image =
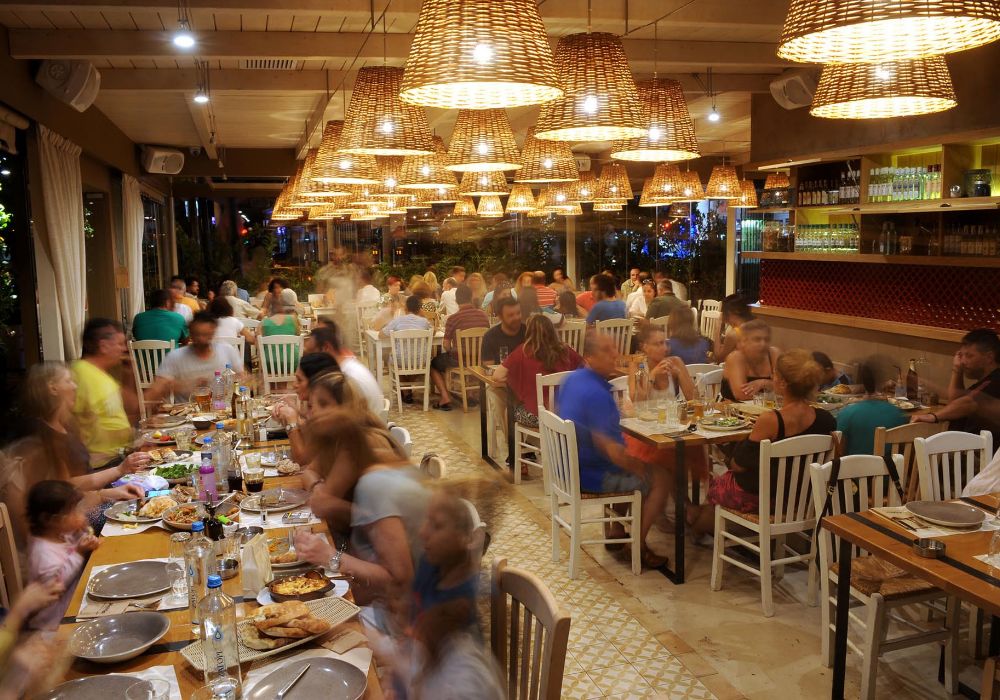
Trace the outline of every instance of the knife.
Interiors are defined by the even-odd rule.
[[[312,664],[307,663],[305,667],[288,683],[277,693],[276,700],[284,700],[285,696],[291,689],[306,673]]]

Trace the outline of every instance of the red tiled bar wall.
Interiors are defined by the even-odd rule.
[[[763,305],[962,330],[980,327],[1000,328],[1000,269],[963,267],[892,264],[873,264],[765,259],[761,261],[760,297]]]

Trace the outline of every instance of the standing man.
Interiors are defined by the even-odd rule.
[[[236,373],[238,382],[243,375],[243,361],[234,347],[226,343],[215,342],[214,338],[217,327],[217,319],[207,312],[198,312],[189,325],[190,345],[167,354],[159,366],[154,383],[146,393],[146,399],[156,401],[173,392],[177,401],[184,402],[191,400],[191,395],[197,387],[211,386],[216,371],[222,372],[228,363]]]
[[[384,398],[381,388],[371,371],[343,344],[339,329],[333,321],[327,321],[312,330],[311,334],[304,340],[303,353],[322,352],[328,354],[337,362],[341,371],[354,389],[364,397],[370,411],[376,415],[381,416],[384,410]]]
[[[621,291],[622,299],[626,299],[633,292],[638,290],[640,282],[640,268],[634,267],[629,270],[629,277],[621,286]]]
[[[79,426],[81,439],[90,452],[91,469],[107,466],[118,459],[119,451],[129,445],[132,433],[120,382],[112,375],[122,367],[122,359],[127,351],[126,339],[121,325],[111,319],[93,318],[85,325],[82,338],[82,358],[72,363],[71,370],[77,389],[73,413]]]
[[[178,346],[188,335],[187,324],[182,315],[172,310],[173,303],[170,293],[166,290],[161,289],[150,292],[149,299],[149,309],[135,315],[132,325],[132,334],[135,340],[157,340],[169,342],[173,341]]]
[[[647,535],[654,520],[663,512],[668,494],[667,472],[662,469],[648,469],[644,463],[626,453],[620,422],[620,413],[613,397],[608,379],[615,370],[618,353],[612,337],[600,334],[588,334],[584,347],[585,366],[573,371],[561,387],[558,405],[560,417],[574,422],[576,430],[581,490],[588,493],[619,493],[640,490],[643,494],[640,528],[642,566],[649,568],[660,568],[668,563],[668,559],[653,552],[646,543]],[[621,523],[605,524],[605,538],[622,539],[627,535]],[[613,551],[622,549],[625,544],[606,544],[606,548]]]
[[[647,304],[646,318],[651,319],[669,316],[674,309],[686,305],[674,295],[672,285],[669,279],[661,279],[657,284],[657,296]]]
[[[616,292],[613,279],[608,275],[597,275],[593,290],[593,295],[596,302],[590,310],[586,320],[587,324],[593,324],[598,321],[613,319],[623,319],[627,318],[625,302],[615,298]]]
[[[459,304],[456,299],[456,291],[459,284],[456,278],[452,277],[448,277],[443,282],[442,289],[443,289],[440,300],[440,305],[441,309],[445,315],[450,315],[456,313],[459,308]]]
[[[978,329],[969,332],[962,339],[960,347],[954,356],[952,372],[948,389],[948,404],[932,413],[911,416],[911,422],[931,422],[950,421],[949,429],[977,434],[983,429],[992,432],[994,450],[1000,442],[1000,339],[993,329]],[[965,387],[966,376],[974,381],[969,387]]]
[[[555,307],[558,297],[558,293],[553,289],[546,285],[546,277],[544,271],[534,271],[532,283],[535,289],[539,307],[550,310]]]
[[[466,279],[466,269],[462,266],[453,266],[449,272],[449,276],[455,280],[455,285],[456,287],[460,284],[464,283]]]
[[[369,270],[363,268],[358,274],[358,280],[359,288],[356,294],[356,304],[365,304],[378,303],[381,299],[381,292],[372,283],[372,276]]]
[[[446,375],[448,369],[458,367],[457,340],[457,332],[477,328],[489,328],[489,318],[483,310],[474,307],[471,288],[463,283],[455,289],[455,297],[458,307],[456,312],[448,316],[445,326],[443,341],[444,352],[434,357],[431,362],[431,377],[441,397],[434,408],[444,411],[451,411],[451,395],[447,388]]]

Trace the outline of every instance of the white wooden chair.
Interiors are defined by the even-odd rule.
[[[691,379],[697,381],[699,375],[702,375],[719,369],[722,367],[718,364],[704,363],[692,363],[685,366]]]
[[[396,395],[398,408],[401,414],[403,410],[402,392],[405,389],[420,389],[424,391],[423,411],[429,410],[430,388],[430,364],[434,333],[433,329],[422,330],[414,329],[390,332],[390,373],[392,388]]]
[[[468,392],[478,389],[478,382],[469,381],[470,369],[481,364],[481,349],[483,337],[488,330],[487,328],[473,328],[457,331],[455,340],[458,363],[458,367],[448,369],[446,379],[449,387],[453,386],[454,379],[458,378],[458,389],[462,398],[463,411],[468,411]]]
[[[379,302],[358,303],[355,308],[356,334],[359,346],[359,354],[363,356],[367,353],[367,345],[364,334],[366,330],[370,329],[372,323],[379,310]]]
[[[716,311],[706,310],[701,313],[700,328],[701,335],[713,341],[719,337],[721,328],[721,311]]]
[[[984,430],[978,435],[957,431],[947,431],[925,438],[914,438],[914,447],[919,475],[921,500],[942,501],[960,498],[965,485],[988,464],[993,454],[991,433]]]
[[[536,399],[538,407],[547,409],[552,412],[557,414],[557,397],[558,389],[565,380],[571,373],[569,370],[562,372],[556,372],[546,375],[536,374]],[[545,458],[545,451],[541,444],[542,436],[539,427],[539,443],[541,453],[540,457],[543,476],[543,489],[544,495],[549,496],[551,492],[551,476]],[[515,475],[515,484],[519,478],[519,475]]]
[[[686,285],[676,280],[671,279],[670,281],[673,293],[676,297],[682,301],[688,301],[688,290]]]
[[[848,634],[848,646],[862,657],[861,686],[860,699],[871,700],[875,697],[878,658],[885,652],[931,643],[945,641],[945,687],[947,693],[956,694],[958,685],[958,635],[960,606],[957,600],[919,578],[909,575],[882,580],[864,577],[864,573],[878,568],[877,559],[852,546],[851,598],[862,608],[849,614],[849,619],[863,629],[863,642],[857,645]],[[883,457],[873,455],[855,455],[841,458],[838,476],[831,499],[832,515],[863,511],[886,504],[899,506],[901,499],[891,482]],[[840,538],[821,528],[818,538],[822,626],[822,658],[826,667],[832,667],[837,595],[832,589],[838,585],[837,564]],[[900,607],[927,603],[947,601],[944,623],[931,628],[915,625],[912,619],[894,614]],[[821,513],[827,498],[827,490],[832,474],[832,462],[810,466],[814,511]],[[887,639],[890,620],[907,631],[901,635]],[[902,474],[904,457],[896,453],[893,457],[898,474]]]
[[[661,328],[664,333],[669,337],[669,316],[663,316],[655,318],[649,320],[650,325],[652,326]]]
[[[569,577],[576,579],[578,568],[577,560],[582,544],[630,543],[631,547],[632,573],[638,576],[641,572],[639,525],[642,499],[640,491],[606,494],[582,494],[580,486],[578,447],[575,426],[572,421],[563,420],[547,409],[540,408],[539,414],[545,460],[550,472],[550,505],[552,521],[552,555],[554,563],[560,560],[560,529],[568,530],[570,538]],[[605,538],[603,531],[598,539],[581,540],[581,530],[584,525],[597,524],[602,527],[615,522],[631,525],[625,538]],[[602,507],[602,514],[598,517],[583,515],[583,504]],[[615,505],[629,505],[629,513],[622,516],[610,508]],[[569,512],[565,518],[562,513],[564,506]]]
[[[390,434],[399,446],[405,453],[408,458],[411,455],[413,443],[409,431],[401,426],[393,425],[390,429]]]
[[[873,455],[881,457],[886,454],[903,456],[903,466],[899,473],[900,480],[904,487],[906,502],[920,498],[920,486],[919,471],[917,467],[914,448],[914,440],[919,437],[926,438],[947,430],[948,421],[936,423],[909,423],[889,429],[877,427],[874,434],[874,444]]]
[[[295,374],[302,351],[303,337],[296,335],[275,335],[267,336],[259,335],[256,342],[261,374],[261,387],[264,395],[271,393],[276,385],[294,382]]]
[[[629,397],[628,375],[623,375],[613,378],[610,382],[612,395],[617,405],[621,408]]]
[[[0,503],[0,606],[10,610],[13,601],[19,597],[22,589],[21,564],[15,543],[15,538],[8,510],[6,504]]]
[[[721,311],[721,306],[722,302],[720,300],[710,299],[704,299],[699,302],[698,307],[699,311]]]
[[[224,343],[233,347],[237,352],[241,360],[244,358],[245,346],[245,338],[241,336],[237,337],[215,337],[214,342]]]
[[[388,423],[389,415],[391,408],[391,402],[389,398],[384,398],[382,408],[378,414],[384,423]]]
[[[812,463],[824,463],[832,457],[833,439],[831,435],[799,435],[775,442],[763,440],[760,444],[758,512],[742,513],[717,505],[715,509],[715,532],[711,586],[716,592],[722,588],[723,564],[728,563],[761,578],[762,609],[766,617],[773,617],[772,569],[777,568],[781,574],[785,565],[795,563],[811,564],[815,553],[812,536],[816,521],[811,490],[809,467]],[[725,554],[727,541],[747,548],[759,555],[759,567]],[[809,565],[807,602],[814,605],[816,588],[816,568]],[[800,553],[785,543],[788,535],[800,535],[808,545],[808,552]],[[731,524],[750,530],[753,534],[747,537],[730,529]],[[772,480],[772,459],[776,463]],[[772,500],[772,483],[775,494]]]
[[[617,348],[620,355],[624,356],[630,353],[631,345],[631,341],[634,325],[632,319],[610,319],[603,321],[597,321],[595,324],[595,329],[597,333],[611,336],[614,340]]]
[[[565,319],[556,329],[557,336],[561,342],[574,350],[579,354],[583,354],[583,347],[586,331],[586,324],[585,320],[579,319]]]
[[[543,472],[543,486],[545,495],[549,495],[550,491],[549,478],[544,465],[544,457],[542,453],[540,428],[531,428],[515,421],[515,436],[514,481],[515,485],[521,483],[521,465],[538,468]],[[538,407],[555,412],[555,399],[556,389],[570,373],[570,371],[553,373],[548,375],[536,374],[536,397]],[[527,459],[523,454],[527,451],[536,452],[536,460]]]
[[[571,619],[561,611],[557,601],[541,579],[528,571],[506,566],[506,559],[494,559],[492,570],[491,601],[491,648],[503,674],[507,689],[507,697],[513,700],[560,700]]]
[[[139,402],[140,418],[144,420],[148,417],[144,393],[153,383],[159,366],[166,354],[175,348],[175,343],[171,341],[148,340],[140,341],[130,340],[128,344]],[[173,399],[172,392],[170,398],[171,403]]]
[[[696,388],[700,396],[707,401],[714,401],[721,390],[724,372],[723,368],[718,368],[707,372],[698,374],[695,379]]]

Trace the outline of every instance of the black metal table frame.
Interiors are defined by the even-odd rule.
[[[480,413],[481,455],[484,460],[494,468],[502,471],[508,469],[512,471],[516,466],[514,462],[514,426],[513,413],[509,400],[510,396],[509,389],[503,388],[507,392],[508,404],[506,412],[507,444],[507,464],[503,465],[495,460],[489,453],[489,435],[493,428],[488,425],[488,389],[491,385],[486,382],[482,377],[478,377],[480,385],[480,396],[479,401]]]

